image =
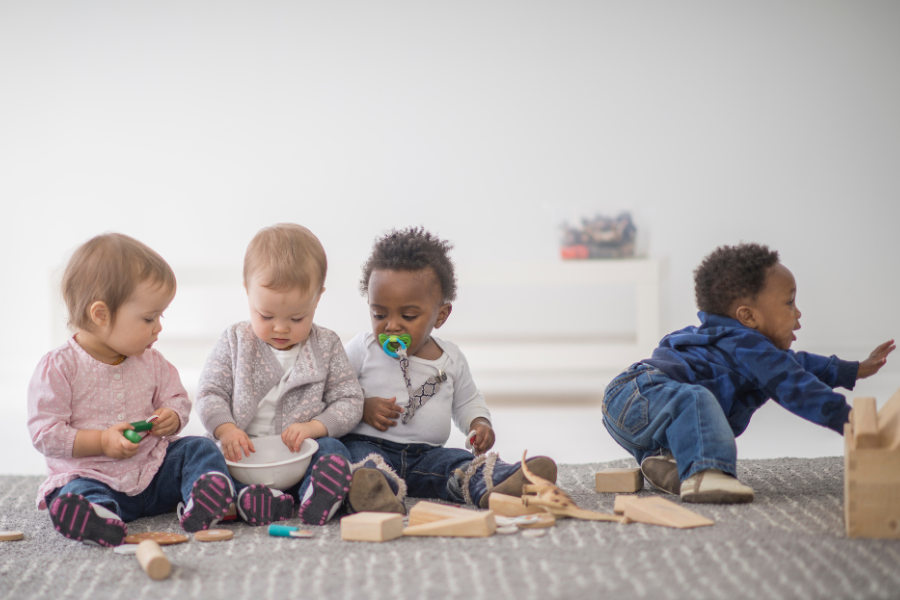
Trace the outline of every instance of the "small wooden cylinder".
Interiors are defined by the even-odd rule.
[[[171,570],[171,566],[160,545],[156,542],[152,540],[143,540],[138,546],[136,554],[138,560],[141,566],[151,579],[156,580],[161,580],[169,577]]]

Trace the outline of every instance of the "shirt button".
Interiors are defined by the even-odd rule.
[[[117,419],[120,421],[122,421],[125,419],[125,415],[120,413],[120,414],[117,415]]]
[[[122,399],[124,395],[123,393],[118,393],[117,396],[118,399]]]
[[[117,373],[115,374],[114,375],[114,379],[118,380],[121,379],[121,374]]]

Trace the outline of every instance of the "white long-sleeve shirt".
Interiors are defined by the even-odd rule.
[[[436,360],[426,360],[410,355],[408,373],[414,390],[418,390],[428,378],[437,375],[442,368],[448,379],[442,383],[439,391],[420,407],[407,425],[398,418],[396,426],[383,433],[362,421],[351,432],[401,443],[423,443],[440,446],[446,443],[450,434],[451,419],[464,434],[468,433],[472,421],[480,416],[490,421],[490,414],[483,396],[473,381],[466,359],[455,344],[431,336],[444,353]],[[345,347],[348,357],[366,397],[396,398],[396,404],[405,407],[410,401],[399,364],[399,359],[387,356],[372,333],[362,333],[353,338]]]

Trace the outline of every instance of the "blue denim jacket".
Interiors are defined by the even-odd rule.
[[[852,391],[856,381],[859,363],[802,352],[778,349],[766,336],[728,317],[699,311],[700,326],[689,326],[664,337],[650,359],[641,361],[659,369],[676,381],[704,386],[715,395],[736,435],[745,430],[753,413],[770,398],[800,417],[842,433],[851,408],[843,396],[832,389],[839,386]]]

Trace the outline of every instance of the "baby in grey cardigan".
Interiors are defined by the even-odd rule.
[[[238,512],[245,521],[259,525],[293,517],[296,497],[302,521],[320,526],[329,520],[341,505],[349,489],[350,476],[349,453],[338,439],[354,428],[363,415],[363,393],[338,335],[312,323],[323,288],[328,263],[320,241],[306,228],[293,224],[279,224],[259,231],[248,246],[244,263],[244,284],[248,297],[251,321],[234,324],[226,330],[208,358],[201,375],[196,402],[197,411],[210,436],[219,441],[226,459],[236,462],[255,451],[252,439],[277,434],[292,452],[298,452],[305,438],[316,439],[319,446],[303,479],[289,490],[273,490],[261,485],[245,485],[236,480]]]

